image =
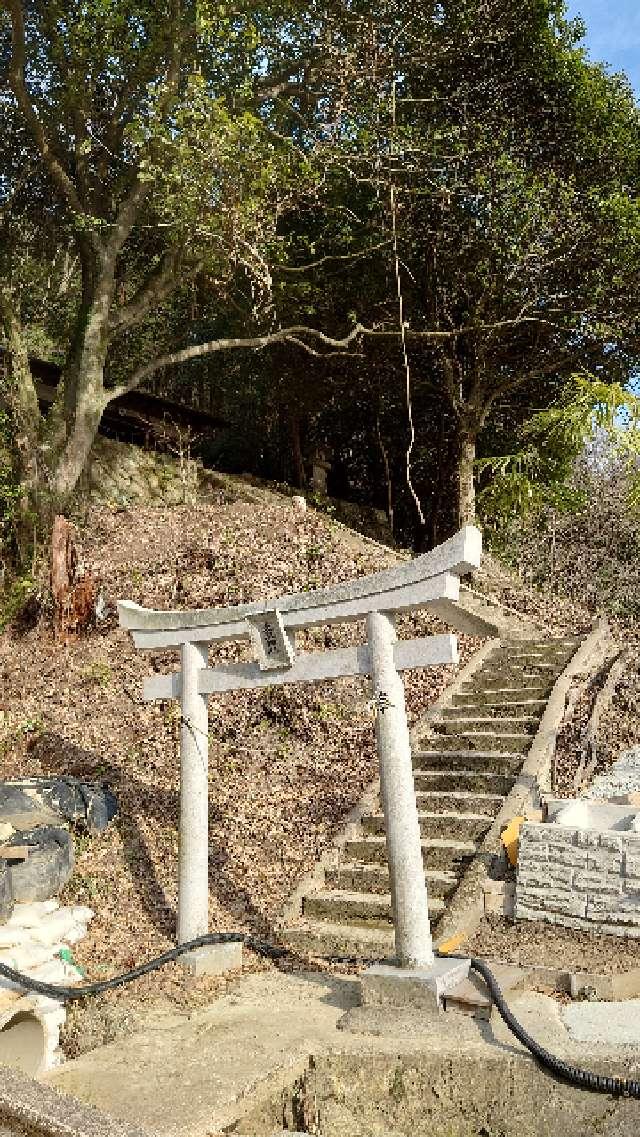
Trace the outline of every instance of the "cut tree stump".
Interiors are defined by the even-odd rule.
[[[54,629],[56,638],[66,640],[70,634],[77,634],[94,623],[98,590],[98,582],[93,574],[86,570],[80,570],[76,540],[75,527],[63,516],[57,515],[54,520],[51,545],[51,587],[54,604]]]

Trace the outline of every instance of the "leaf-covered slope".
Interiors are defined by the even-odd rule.
[[[174,940],[178,835],[178,725],[175,704],[142,704],[142,680],[151,670],[168,671],[178,666],[177,653],[138,653],[112,613],[103,627],[67,645],[55,644],[45,622],[27,633],[7,632],[0,641],[0,773],[2,777],[63,773],[108,780],[121,802],[121,818],[104,837],[77,840],[77,869],[67,890],[68,898],[91,905],[97,913],[88,938],[78,949],[79,960],[93,977],[116,971],[166,948]],[[372,715],[366,681],[356,679],[210,698],[210,928],[268,930],[299,876],[310,868],[338,824],[376,773]],[[151,607],[224,605],[347,580],[392,565],[397,555],[312,511],[300,516],[289,498],[252,489],[254,500],[115,513],[97,508],[89,515],[82,539],[84,559],[102,577],[111,613],[116,599],[127,597]],[[447,679],[447,668],[412,673],[407,682],[411,719],[417,719]],[[354,642],[363,635],[356,625],[318,631],[300,638],[310,649]],[[179,982],[175,968],[143,982],[144,990],[172,991]],[[216,653],[218,659],[238,658],[249,649],[225,644]],[[432,617],[411,622],[424,631],[440,630]],[[472,646],[461,637],[464,652]]]

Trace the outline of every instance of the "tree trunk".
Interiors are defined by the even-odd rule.
[[[293,483],[296,488],[302,489],[306,484],[306,475],[302,450],[300,417],[297,411],[289,408],[288,412],[289,430],[292,449]]]
[[[78,577],[78,557],[75,528],[65,517],[58,515],[53,522],[51,542],[51,588],[54,605],[54,631],[56,638],[67,640],[70,633],[78,633],[85,629],[94,621],[98,584],[92,573],[85,571]]]
[[[11,358],[6,388],[1,394],[8,413],[12,444],[11,461],[19,494],[15,515],[11,525],[15,538],[19,560],[23,565],[27,563],[34,540],[34,529],[37,519],[42,472],[38,464],[38,451],[42,421],[34,381],[31,373],[26,345],[23,336],[18,304],[8,287],[0,285],[0,325],[4,330]]]
[[[51,476],[51,491],[58,507],[64,505],[72,495],[85,468],[90,451],[97,434],[105,404],[104,396],[95,389],[92,384],[93,389],[84,393],[76,408],[74,421],[70,434],[66,440]]]
[[[91,305],[80,315],[78,332],[63,377],[63,389],[60,393],[64,408],[64,438],[56,449],[56,458],[51,471],[51,489],[58,508],[63,508],[74,491],[85,468],[90,451],[97,434],[103,411],[108,401],[104,388],[104,371],[109,341],[108,320],[114,283],[108,281],[99,288]]]
[[[475,498],[474,469],[476,454],[477,433],[474,429],[461,422],[459,434],[458,489],[458,523],[459,527],[469,524],[474,524],[476,519]]]

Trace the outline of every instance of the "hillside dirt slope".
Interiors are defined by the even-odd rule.
[[[76,836],[77,865],[62,900],[90,905],[96,913],[88,938],[77,947],[76,958],[92,979],[114,974],[167,949],[175,938],[178,831],[178,723],[175,704],[145,704],[140,700],[144,676],[177,669],[177,653],[140,653],[117,624],[114,601],[124,597],[155,608],[229,605],[348,580],[392,565],[400,556],[312,510],[300,515],[289,498],[239,485],[235,495],[230,482],[214,498],[188,506],[118,510],[94,506],[86,517],[81,538],[84,560],[102,579],[110,614],[99,628],[67,644],[55,643],[46,618],[29,630],[8,629],[0,638],[0,778],[66,774],[107,782],[119,797],[120,817],[102,837]],[[356,679],[210,698],[210,929],[241,929],[267,935],[299,877],[311,868],[341,821],[376,774],[372,711],[366,681]],[[115,993],[71,1009],[66,1048],[72,1055],[135,1027],[141,1016],[164,999],[190,1006],[207,1000],[226,985],[223,979],[188,980],[179,966],[173,965]],[[410,721],[415,722],[447,682],[451,668],[409,672],[406,684]],[[362,630],[353,624],[301,636],[300,648],[334,647],[362,640]],[[403,619],[400,635],[443,631],[432,616]],[[584,613],[555,606],[554,617],[566,626],[584,626]],[[247,648],[225,645],[218,650],[218,660],[240,660]],[[534,594],[521,594],[519,603],[535,615],[540,606]],[[478,645],[460,635],[462,660]],[[266,966],[247,952],[247,967]]]

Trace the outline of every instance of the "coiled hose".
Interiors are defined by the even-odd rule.
[[[107,980],[71,987],[55,985],[34,979],[0,962],[0,976],[26,989],[56,1000],[66,1002],[99,995],[108,990],[114,989],[143,976],[177,959],[183,954],[203,946],[239,942],[258,954],[276,960],[294,954],[286,948],[273,945],[247,934],[235,932],[206,934],[174,948],[120,975]],[[640,1099],[640,1081],[624,1078],[603,1076],[572,1065],[550,1053],[527,1033],[508,1007],[493,973],[483,960],[471,957],[470,968],[480,976],[486,984],[497,1009],[503,1020],[512,1033],[542,1066],[560,1079],[583,1089],[613,1096]],[[446,958],[465,958],[446,954]]]

